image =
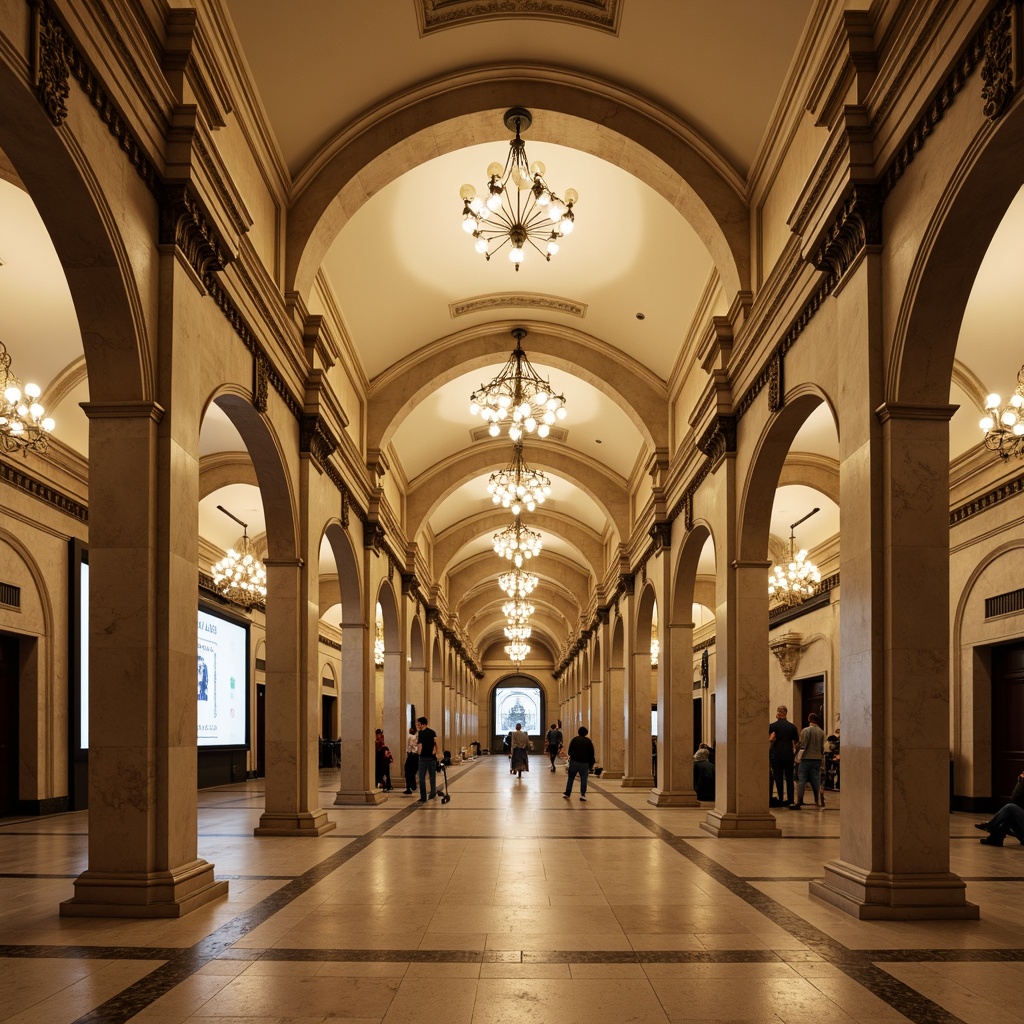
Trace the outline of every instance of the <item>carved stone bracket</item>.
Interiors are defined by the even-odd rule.
[[[375,554],[379,554],[380,550],[384,543],[385,537],[385,531],[383,525],[378,521],[368,519],[365,524],[364,533],[364,546],[373,550]]]
[[[991,23],[984,37],[984,58],[981,73],[984,84],[982,89],[983,109],[984,116],[994,122],[1003,114],[1014,94],[1020,57],[1019,21],[1020,13],[1015,0],[1005,0],[993,11]]]
[[[655,553],[663,549],[671,548],[671,537],[672,523],[666,519],[655,523],[649,530],[649,534],[654,541],[654,549]]]
[[[163,185],[158,192],[159,212],[159,244],[176,246],[196,273],[200,281],[204,281],[209,271],[221,271],[230,259],[229,250],[210,220],[193,190],[186,184]]]
[[[314,462],[321,467],[326,464],[330,457],[337,448],[337,442],[319,415],[303,415],[300,424],[300,453],[309,455]]]
[[[621,595],[631,596],[634,594],[635,578],[633,574],[629,573],[623,573],[619,574],[618,593]]]
[[[796,670],[802,651],[802,636],[798,633],[787,633],[769,642],[769,648],[778,661],[783,674],[787,681],[791,681]]]
[[[401,592],[403,596],[415,595],[420,585],[419,581],[415,573],[401,573]]]
[[[855,186],[839,210],[818,251],[815,262],[818,269],[832,271],[838,283],[858,255],[866,246],[880,245],[882,240],[882,195],[878,185],[861,184]]]
[[[48,7],[39,0],[29,0],[31,10],[32,30],[32,70],[36,93],[54,126],[60,126],[68,116],[66,102],[70,93],[69,81],[73,51],[73,46],[65,30],[57,21]]]
[[[698,449],[713,461],[717,461],[725,455],[736,453],[736,417],[732,415],[718,415],[697,442]]]

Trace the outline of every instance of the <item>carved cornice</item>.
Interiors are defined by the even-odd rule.
[[[528,17],[560,21],[607,31],[617,35],[622,0],[417,0],[416,9],[421,35],[456,25],[510,17]]]
[[[322,634],[318,634],[318,643],[329,648],[340,652],[342,649],[342,644],[335,640],[328,638]]]
[[[733,415],[723,415],[719,414],[713,421],[702,436],[696,443],[697,448],[714,463],[726,455],[736,453],[736,433],[737,417]]]
[[[1015,0],[1004,0],[993,12],[984,35],[984,60],[981,73],[984,84],[982,89],[983,113],[986,118],[993,121],[998,120],[1006,109],[1015,92],[1016,80],[1015,70],[1021,55],[1016,52],[1019,44],[1017,20],[1019,16]]]
[[[308,454],[316,465],[322,469],[327,463],[331,456],[337,448],[337,442],[333,435],[320,415],[309,415],[303,414],[300,423],[300,441],[299,450],[301,454]]]
[[[1024,493],[1024,473],[1003,483],[966,503],[951,510],[949,517],[949,522],[951,527],[961,523],[975,515]]]
[[[882,192],[877,185],[857,184],[842,205],[815,258],[817,269],[832,271],[837,283],[865,247],[881,244],[882,228]]]
[[[768,369],[769,373],[768,384],[769,391],[768,396],[769,411],[776,412],[782,408],[784,397],[783,364],[782,353],[777,349],[769,360]]]
[[[0,481],[27,493],[57,510],[83,523],[88,523],[89,515],[87,506],[44,482],[18,469],[6,462],[0,461]]]
[[[268,360],[262,351],[258,351],[253,358],[253,396],[252,403],[257,412],[263,413],[267,412],[268,402],[270,369]]]

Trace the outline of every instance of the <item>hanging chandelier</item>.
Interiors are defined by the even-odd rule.
[[[535,613],[535,608],[533,604],[523,598],[513,598],[503,604],[502,609],[503,613],[510,623],[517,622],[524,623]]]
[[[36,384],[30,383],[23,386],[21,380],[10,371],[11,357],[4,343],[0,340],[0,450],[7,452],[21,452],[24,456],[30,451],[40,454],[46,453],[48,445],[47,436],[55,427],[54,419],[46,416],[44,408],[38,401],[42,391]]]
[[[521,599],[530,595],[539,583],[536,575],[517,568],[498,575],[498,582],[500,587],[510,598]]]
[[[532,631],[531,627],[526,620],[512,620],[504,629],[505,637],[511,641],[524,641],[530,638]]]
[[[514,442],[519,441],[524,433],[536,432],[539,437],[546,437],[555,420],[565,418],[565,397],[552,391],[550,381],[544,380],[533,367],[522,348],[521,341],[528,334],[524,328],[518,327],[511,332],[516,341],[516,347],[500,372],[490,383],[483,385],[471,395],[470,412],[489,423],[488,431],[491,436],[498,436],[505,421],[509,438]]]
[[[524,508],[531,512],[549,496],[551,491],[551,479],[541,471],[530,469],[523,457],[522,442],[515,443],[512,460],[506,468],[491,475],[488,482],[487,489],[493,502],[511,510],[514,516],[518,516]]]
[[[530,651],[530,645],[523,641],[515,640],[505,646],[505,651],[513,663],[519,663],[523,662]]]
[[[539,554],[542,548],[542,538],[538,532],[528,529],[517,515],[511,524],[493,536],[494,550],[499,556],[512,562],[518,569],[527,560]]]
[[[532,123],[532,115],[523,107],[513,107],[504,114],[504,125],[515,133],[504,166],[495,161],[487,167],[488,180],[483,195],[478,195],[473,184],[463,185],[461,189],[463,229],[475,239],[475,250],[488,260],[506,245],[510,244],[509,257],[517,272],[524,259],[527,242],[548,262],[558,251],[560,238],[572,232],[574,225],[573,205],[579,200],[575,189],[566,189],[564,201],[552,191],[545,180],[546,166],[538,161],[529,163],[521,135]]]
[[[996,453],[1005,461],[1012,455],[1024,459],[1024,395],[1024,365],[1017,374],[1017,387],[1004,406],[999,395],[990,393],[986,401],[986,415],[980,422],[981,429],[985,432],[984,443],[987,448]]]
[[[213,579],[217,590],[224,597],[248,610],[254,606],[265,602],[267,592],[265,567],[256,554],[251,541],[247,535],[247,525],[219,504],[219,510],[243,527],[243,536],[238,551],[229,548],[224,558],[212,567]]]
[[[768,586],[769,598],[789,606],[796,606],[815,594],[821,578],[818,568],[808,559],[806,550],[795,550],[795,527],[821,510],[817,507],[791,526],[789,563],[784,566],[775,564],[770,571]]]
[[[375,628],[374,649],[374,664],[378,667],[382,667],[385,659],[385,646],[383,632],[383,620],[379,605],[378,603]]]
[[[652,623],[652,633],[650,650],[651,664],[652,668],[658,667],[660,652],[660,645],[658,637],[657,623]]]

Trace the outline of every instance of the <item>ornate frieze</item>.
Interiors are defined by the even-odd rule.
[[[267,410],[269,383],[269,363],[263,352],[257,352],[253,358],[253,407],[259,412],[264,414]]]
[[[537,309],[578,317],[585,318],[588,308],[587,304],[554,296],[535,293],[497,293],[492,295],[480,296],[448,305],[451,319],[466,315],[509,308],[522,308]]]
[[[5,462],[0,461],[0,480],[13,487],[22,490],[58,510],[84,523],[88,523],[88,510],[87,506],[36,478],[17,469]]]
[[[783,357],[781,351],[777,349],[773,354],[768,365],[769,376],[768,381],[768,403],[770,412],[777,412],[782,408],[784,399],[783,366]]]
[[[1005,482],[968,502],[952,510],[949,517],[950,527],[957,525],[977,514],[1024,493],[1024,473],[1014,478]]]
[[[70,39],[49,8],[39,0],[29,0],[32,24],[32,70],[36,93],[53,124],[58,127],[66,120],[68,113],[66,102],[70,92],[69,82],[71,61],[74,49]]]

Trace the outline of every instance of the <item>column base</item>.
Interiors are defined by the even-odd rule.
[[[203,860],[198,860],[171,871],[140,873],[115,873],[85,870],[74,883],[76,895],[58,906],[61,917],[171,918],[180,918],[214,900],[228,895],[227,880],[215,881],[213,873],[213,865]]]
[[[672,807],[697,807],[701,805],[694,791],[670,791],[658,789],[654,789],[648,799],[648,803],[655,806]]]
[[[356,790],[358,791],[338,791],[334,802],[334,806],[367,805],[379,805],[387,800],[387,796],[378,790],[370,791]]]
[[[721,813],[717,811],[709,811],[706,820],[700,823],[700,828],[718,838],[781,838],[782,830],[778,827],[774,816],[768,813],[758,814]]]
[[[600,778],[607,780],[611,780],[616,781],[622,779],[624,776],[624,771],[620,770],[609,769],[605,768]]]
[[[269,812],[264,812],[261,816],[259,826],[254,829],[254,836],[301,836],[317,837],[336,828],[336,822],[328,820],[327,812],[321,809],[310,812],[285,814]]]
[[[621,781],[622,788],[641,788],[652,789],[654,786],[654,781],[652,777],[645,777],[627,776],[623,775]]]
[[[980,918],[979,906],[965,901],[966,885],[957,875],[950,873],[909,873],[896,875],[883,872],[870,872],[844,861],[831,861],[825,865],[824,880],[809,882],[809,894],[861,920],[976,920]]]

